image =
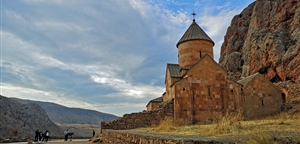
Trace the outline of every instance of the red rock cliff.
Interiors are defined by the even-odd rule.
[[[241,77],[245,77],[254,73],[259,72],[272,82],[279,84],[287,95],[288,91],[294,95],[299,95],[300,91],[300,0],[257,0],[246,8],[238,15],[233,18],[231,24],[228,29],[224,39],[224,42],[221,48],[221,53],[219,61],[220,65],[226,69],[233,77],[236,80]]]

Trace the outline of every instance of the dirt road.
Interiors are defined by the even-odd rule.
[[[32,144],[84,144],[88,143],[88,139],[72,139],[72,141],[65,141],[61,139],[62,140],[54,140],[46,142],[41,142],[38,143],[36,142]],[[28,142],[17,142],[15,143],[7,143],[10,144],[28,144]]]

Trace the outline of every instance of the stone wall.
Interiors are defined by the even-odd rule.
[[[172,138],[171,136],[167,136],[148,134],[143,134],[125,131],[111,130],[103,130],[102,134],[103,142],[103,143],[110,144],[221,144],[223,143],[215,140],[207,140],[193,139],[189,139],[185,137],[179,138],[181,137]]]
[[[279,88],[278,88],[269,81],[266,79],[261,75],[257,75],[255,78],[244,87],[245,101],[244,105],[245,107],[245,118],[248,119],[252,119],[280,113],[281,109],[281,105],[283,104],[282,95],[281,96],[282,93]]]
[[[173,119],[174,108],[173,104],[173,100],[172,100],[159,107],[158,109],[150,111],[143,111],[143,112],[127,114],[123,115],[123,117],[117,119],[109,122],[102,121],[101,124],[101,132],[102,130],[103,129],[110,129],[119,130],[132,129],[140,127],[146,127],[159,124],[159,122],[165,119],[166,118],[171,118]]]

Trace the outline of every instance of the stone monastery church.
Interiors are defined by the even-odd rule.
[[[220,118],[228,113],[234,113],[242,115],[246,119],[251,119],[279,113],[281,110],[281,106],[285,101],[285,96],[280,89],[260,74],[256,73],[238,81],[231,80],[228,76],[226,71],[213,59],[213,49],[214,43],[210,37],[205,33],[194,19],[192,23],[176,45],[178,49],[178,64],[167,64],[165,79],[166,91],[161,97],[151,100],[147,105],[147,111],[152,111],[156,109],[161,105],[172,101],[174,106],[173,117],[175,124],[209,123]]]

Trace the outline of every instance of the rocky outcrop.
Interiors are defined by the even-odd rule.
[[[259,72],[272,82],[280,86],[284,91],[288,97],[300,96],[299,92],[297,88],[300,88],[300,0],[257,0],[251,4],[240,13],[233,18],[231,24],[228,29],[224,39],[224,42],[221,48],[221,55],[219,61],[220,65],[226,69],[231,76],[236,80],[240,78],[245,77],[254,73]],[[290,90],[292,89],[297,89],[297,90]]]
[[[6,97],[0,96],[0,111],[1,111],[0,115],[1,119],[0,120],[0,142],[7,139],[15,141],[31,139],[35,138],[34,137],[34,133],[37,129],[40,131],[45,132],[47,129],[50,133],[50,137],[59,136],[61,136],[63,132],[60,128],[51,121],[45,111],[38,105],[33,103],[23,104],[11,99]]]

